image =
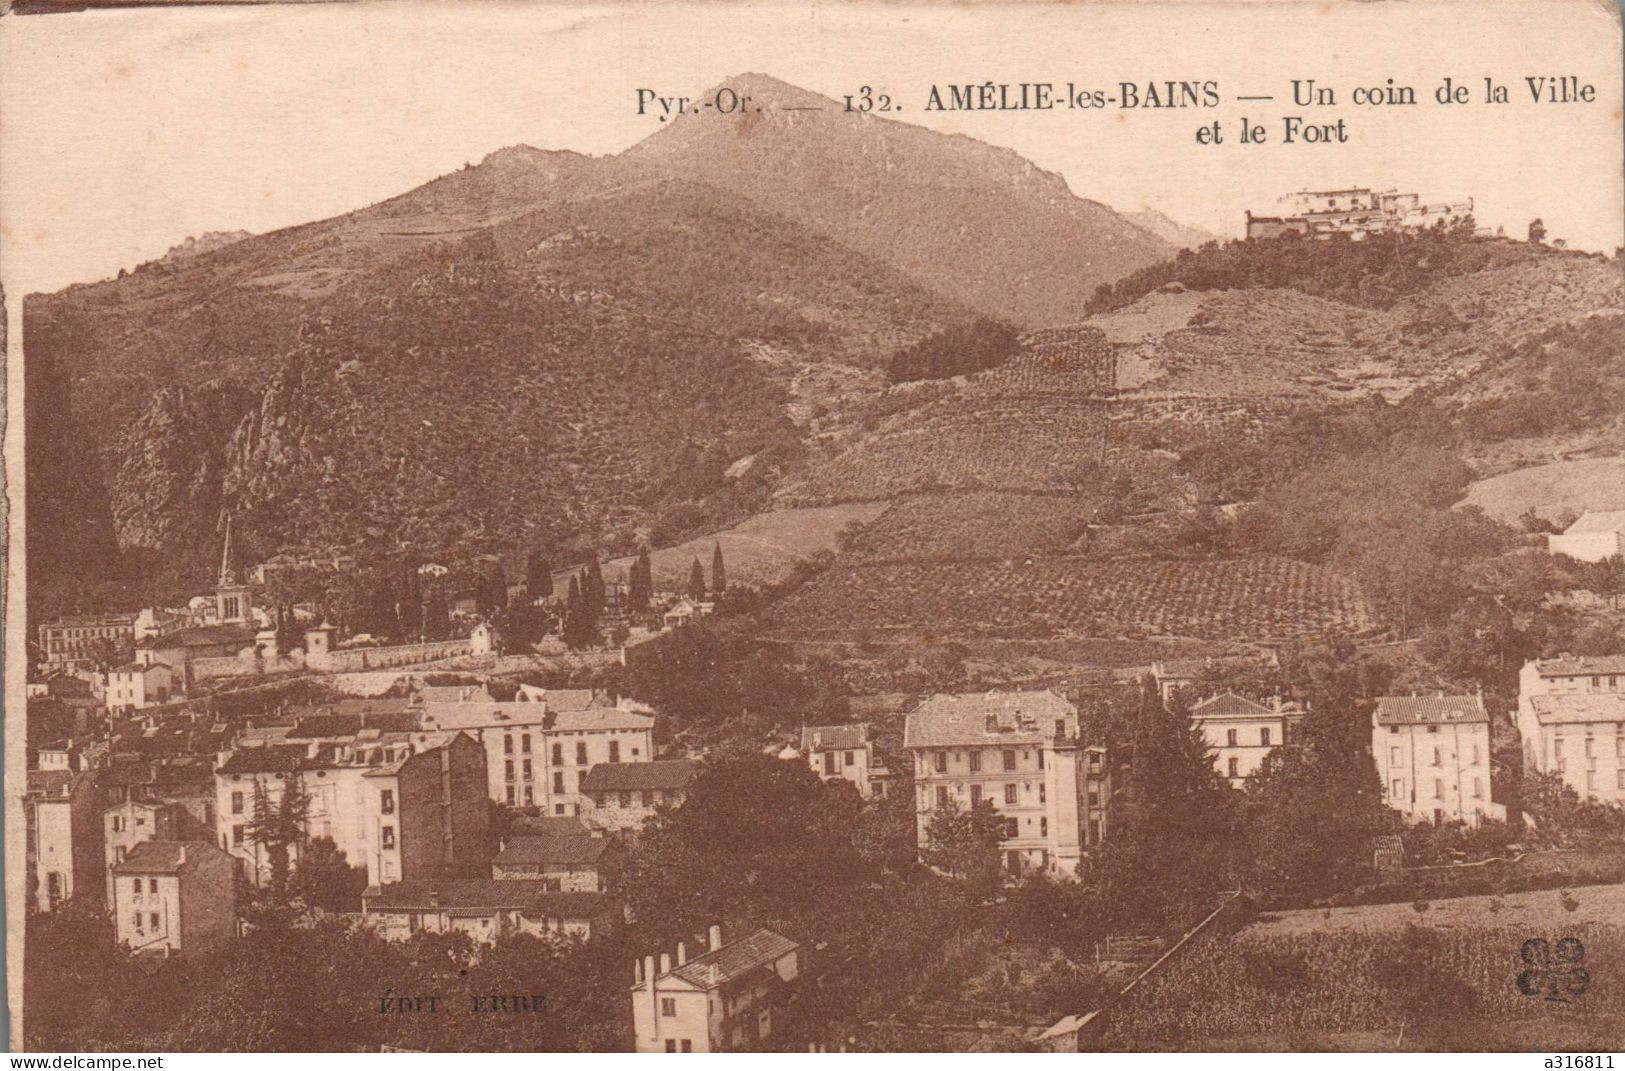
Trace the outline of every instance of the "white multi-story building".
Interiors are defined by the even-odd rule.
[[[677,807],[685,801],[690,786],[703,765],[697,760],[671,759],[640,763],[602,763],[592,768],[581,780],[582,817],[590,827],[602,831],[636,831],[662,807]]]
[[[1372,755],[1384,786],[1385,802],[1411,821],[1463,821],[1473,825],[1485,818],[1505,819],[1505,806],[1492,802],[1489,717],[1479,695],[1448,696],[1379,697],[1372,718]]]
[[[113,868],[111,897],[116,939],[134,953],[203,954],[222,946],[236,936],[235,898],[236,884],[235,868],[229,855],[205,841],[188,842],[150,840],[140,843]]]
[[[653,717],[632,704],[603,706],[590,691],[580,690],[542,692],[542,698],[502,703],[475,699],[446,702],[435,700],[423,702],[422,726],[427,731],[465,731],[475,737],[486,748],[489,798],[516,807],[536,807],[546,816],[571,816],[582,812],[581,781],[595,764],[648,762],[653,758]]]
[[[103,701],[110,710],[133,710],[168,703],[177,691],[174,671],[167,664],[156,662],[147,663],[133,662],[110,669]]]
[[[1232,787],[1241,787],[1247,777],[1259,769],[1267,755],[1275,748],[1287,742],[1290,728],[1302,714],[1297,707],[1275,699],[1267,706],[1231,692],[1209,698],[1193,706],[1190,714],[1209,746],[1215,750],[1215,767]]]
[[[1003,865],[1011,876],[1034,870],[1074,875],[1084,852],[1098,846],[1105,835],[1110,779],[1104,747],[1085,746],[1080,739],[1077,707],[1049,690],[933,695],[907,716],[904,745],[914,757],[918,846],[923,850],[929,843],[928,829],[934,810],[947,803],[966,809],[988,800],[1004,822]]]
[[[371,884],[384,885],[398,881],[488,873],[490,855],[484,750],[467,734],[418,734],[420,740],[321,742],[241,748],[221,756],[215,772],[217,833],[220,846],[236,858],[251,881],[262,881],[269,875],[271,863],[267,846],[256,843],[252,833],[258,792],[273,811],[281,807],[284,791],[296,780],[305,799],[304,831],[311,838],[330,838],[352,866],[365,867]]]
[[[1583,656],[1526,662],[1520,673],[1520,692],[1517,718],[1526,769],[1557,774],[1583,797],[1608,802],[1625,802],[1625,655]]]
[[[646,958],[636,966],[632,997],[636,1051],[640,1053],[728,1052],[769,1049],[784,1041],[777,1024],[791,987],[800,973],[800,946],[788,938],[763,928],[723,945],[719,926],[710,927],[706,952],[688,960],[685,945],[679,943],[675,964],[669,953]]]
[[[825,780],[839,779],[851,782],[865,799],[884,794],[884,771],[876,761],[875,751],[866,722],[828,726],[804,727],[801,736],[801,750],[812,770]]]

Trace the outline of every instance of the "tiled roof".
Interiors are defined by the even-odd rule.
[[[1625,653],[1595,656],[1565,656],[1537,662],[1537,672],[1542,676],[1571,676],[1625,674]]]
[[[807,751],[859,749],[865,747],[868,741],[868,726],[863,722],[839,725],[811,727],[803,727],[801,741],[802,749]]]
[[[578,817],[546,816],[515,816],[510,827],[512,835],[575,836],[588,836],[591,831],[585,822]]]
[[[769,968],[777,959],[800,948],[796,942],[767,929],[759,929],[749,935],[691,960],[661,977],[676,977],[704,989],[714,989],[760,968]]]
[[[28,770],[27,775],[27,791],[29,795],[50,796],[66,798],[71,794],[81,779],[87,775],[66,770]]]
[[[377,712],[366,715],[338,713],[328,714],[313,714],[299,718],[296,724],[285,733],[286,737],[300,739],[354,736],[365,728],[382,732],[412,732],[418,728],[418,714],[412,710],[411,711]]]
[[[1191,710],[1191,717],[1199,719],[1254,718],[1272,716],[1275,712],[1270,708],[1247,698],[1228,692],[1196,704]]]
[[[1065,718],[1069,732],[1077,732],[1077,710],[1070,702],[1052,692],[1046,690],[934,695],[907,715],[904,746],[908,748],[1041,743],[1055,736],[1055,720]]]
[[[422,723],[425,729],[473,729],[530,726],[550,727],[554,716],[544,705],[535,703],[454,702],[450,703],[426,703],[423,708]]]
[[[615,708],[589,707],[584,709],[556,710],[556,717],[550,729],[562,731],[613,730],[641,730],[653,728],[654,718],[649,715]]]
[[[240,748],[232,752],[226,761],[219,767],[218,772],[226,774],[273,772],[286,772],[299,769],[305,760],[306,748],[302,745],[271,745],[262,747]]]
[[[1467,722],[1487,722],[1489,718],[1480,697],[1475,695],[1448,696],[1378,697],[1374,721],[1381,725],[1462,723]]]
[[[1537,721],[1542,724],[1606,722],[1625,723],[1625,693],[1585,693],[1581,694],[1539,695],[1528,697]]]
[[[1564,535],[1603,533],[1625,530],[1625,510],[1586,512],[1565,530]]]
[[[257,631],[234,625],[209,625],[182,629],[165,635],[146,638],[137,643],[137,647],[160,649],[167,649],[179,647],[206,646],[231,643],[246,646],[253,644]]]
[[[659,760],[657,761],[621,763],[601,763],[593,766],[581,781],[580,792],[587,793],[613,791],[670,790],[686,788],[701,768],[701,763],[694,760]]]
[[[145,673],[159,669],[169,671],[171,667],[157,663],[144,664],[133,662],[114,667],[110,672],[117,673]]]
[[[546,689],[543,694],[543,700],[551,710],[557,712],[583,710],[592,706],[598,697],[598,693],[591,689]]]
[[[519,880],[455,879],[444,881],[416,881],[369,887],[363,894],[365,912],[449,910],[453,912],[515,910],[529,917],[590,918],[603,912],[608,905],[607,898],[601,893],[549,891],[541,882]]]
[[[78,627],[100,625],[120,625],[133,624],[138,615],[134,613],[117,613],[100,615],[69,615],[48,623],[46,627]]]
[[[132,847],[124,859],[113,867],[113,872],[118,874],[135,873],[177,873],[187,861],[187,856],[194,852],[205,853],[221,851],[211,843],[202,841],[165,841],[149,840],[140,842]]]
[[[494,864],[559,864],[563,865],[597,863],[610,844],[606,838],[587,835],[554,836],[544,835],[517,835],[509,838],[504,849],[497,854],[494,860]]]

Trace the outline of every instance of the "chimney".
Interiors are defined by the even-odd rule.
[[[187,846],[184,842],[179,846],[178,861],[178,866],[184,866],[186,862],[187,850]]]
[[[655,971],[655,960],[653,956],[646,956],[643,961],[643,972],[644,978],[652,983],[656,976]]]
[[[721,929],[720,925],[713,924],[709,927],[708,934],[708,951],[715,951],[721,947],[722,942]]]
[[[662,952],[660,955],[660,972],[663,976],[671,971],[671,957],[669,953]]]
[[[438,890],[430,890],[428,894],[428,900],[431,907],[439,907],[441,898]]]
[[[684,965],[687,961],[686,944],[680,941],[677,945],[677,957],[676,962],[679,967]]]
[[[644,980],[643,969],[643,965],[641,960],[634,960],[634,986],[640,985]]]

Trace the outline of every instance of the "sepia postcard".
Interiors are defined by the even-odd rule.
[[[195,3],[15,0],[0,18],[0,274],[6,310],[5,937],[12,1049],[34,1053],[1346,1052],[1540,1053],[1541,1068],[1607,1069],[1625,1045],[1625,173],[1620,8],[1602,0],[605,3]]]

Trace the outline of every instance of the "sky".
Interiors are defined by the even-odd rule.
[[[896,118],[1006,146],[1066,178],[1073,192],[1127,211],[1151,206],[1179,221],[1225,235],[1239,234],[1244,210],[1267,211],[1281,194],[1304,187],[1395,186],[1438,200],[1474,196],[1479,221],[1519,236],[1535,215],[1573,246],[1610,251],[1623,240],[1619,11],[1594,0],[1373,3],[1122,3],[970,5],[809,3],[586,6],[491,0],[477,4],[399,2],[150,9],[7,18],[0,27],[0,265],[9,297],[107,277],[211,229],[262,232],[364,207],[517,142],[596,155],[616,153],[660,127],[636,111],[637,88],[691,96],[740,72],[759,71],[836,98],[870,84],[904,105]],[[1213,109],[926,112],[932,84],[1041,81],[1104,89],[1163,80],[1217,81],[1222,103]],[[1568,74],[1594,86],[1593,103],[1533,105],[1523,79]],[[1285,115],[1345,123],[1347,144],[1281,145],[1279,131]],[[1421,103],[1407,107],[1359,107],[1347,100],[1354,87],[1387,84],[1413,85]],[[1310,79],[1339,93],[1338,106],[1299,108],[1290,103],[1292,79]],[[1432,94],[1446,75],[1470,88],[1470,104],[1437,105]],[[1236,143],[1241,117],[1266,124],[1271,142]],[[1486,75],[1508,86],[1509,104],[1481,104]],[[1199,145],[1196,129],[1219,119],[1225,144]],[[1243,95],[1274,95],[1274,102],[1237,101]]]

